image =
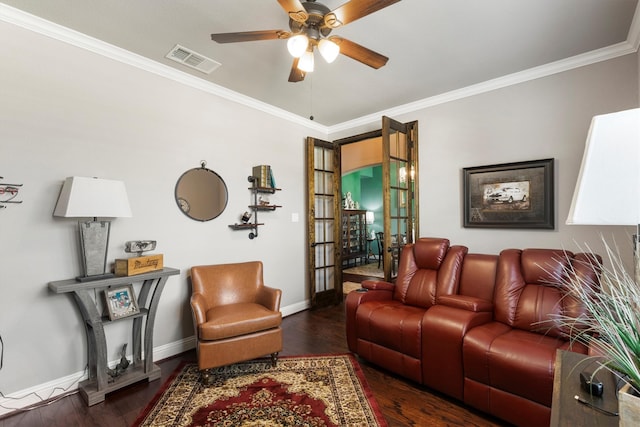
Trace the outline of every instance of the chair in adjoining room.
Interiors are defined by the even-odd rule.
[[[376,232],[376,237],[378,248],[378,268],[382,267],[381,266],[381,263],[383,263],[384,257],[384,233],[382,232]]]
[[[263,263],[258,261],[240,263],[196,266],[191,268],[192,295],[190,300],[197,343],[197,356],[199,369],[202,373],[204,382],[208,382],[208,370],[214,368],[269,355],[274,366],[283,343],[281,326],[282,316],[280,312],[281,290],[265,286],[263,280]]]

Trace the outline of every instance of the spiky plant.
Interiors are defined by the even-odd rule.
[[[560,322],[570,333],[571,340],[583,343],[593,349],[595,353],[603,356],[604,360],[603,365],[617,374],[622,374],[636,391],[640,393],[640,288],[632,276],[628,274],[617,252],[603,239],[605,250],[603,259],[608,260],[608,266],[592,258],[590,267],[600,271],[600,291],[594,291],[592,283],[588,283],[584,277],[576,273],[576,266],[568,267],[555,285],[563,289],[567,297],[572,297],[582,302],[588,314],[577,317],[571,317],[564,315],[556,315],[551,321]],[[588,247],[586,252],[594,253]]]

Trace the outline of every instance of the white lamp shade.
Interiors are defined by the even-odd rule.
[[[307,51],[300,57],[297,68],[305,72],[313,72],[314,68],[314,57],[313,52],[309,50],[310,51]]]
[[[615,113],[596,116],[592,119],[579,175],[567,221],[566,224],[599,225],[640,225],[640,108]]]
[[[55,208],[53,215],[60,217],[131,217],[132,215],[124,183],[119,181],[85,177],[67,177],[64,183]]]
[[[318,49],[323,57],[327,63],[332,63],[338,56],[340,52],[340,49],[338,45],[332,41],[327,39],[322,39],[318,44]]]
[[[298,58],[302,56],[306,52],[308,47],[309,41],[306,35],[302,34],[298,34],[288,39],[287,46],[289,52],[293,57]]]

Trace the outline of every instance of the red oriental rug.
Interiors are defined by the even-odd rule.
[[[360,367],[352,354],[338,355],[280,357],[275,368],[271,366],[271,360],[262,359],[240,363],[212,370],[212,383],[208,386],[202,385],[197,365],[189,364],[179,367],[137,419],[133,426],[226,426],[240,427],[267,426],[358,426],[388,426],[370,390]]]

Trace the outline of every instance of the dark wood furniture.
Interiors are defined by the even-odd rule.
[[[343,262],[349,263],[353,259],[357,266],[358,259],[363,260],[367,260],[367,240],[366,217],[366,210],[348,210],[346,209],[342,211],[342,254]]]
[[[580,372],[586,369],[593,369],[597,363],[597,359],[580,354],[568,351],[559,350],[556,355],[553,397],[551,412],[551,426],[556,427],[565,426],[569,427],[578,426],[596,426],[601,427],[618,426],[619,420],[618,416],[608,415],[603,410],[616,414],[618,410],[618,403],[616,395],[616,382],[612,373],[604,368],[596,373],[597,378],[604,383],[604,393],[602,397],[592,396],[580,386]],[[590,405],[580,403],[575,399],[576,394]]]
[[[83,398],[88,406],[103,402],[106,394],[131,384],[145,379],[152,381],[161,377],[161,370],[153,361],[153,331],[155,318],[160,297],[168,277],[181,273],[178,269],[166,267],[160,270],[133,276],[111,278],[85,282],[79,282],[74,279],[50,282],[49,289],[57,294],[72,293],[79,310],[82,315],[87,337],[87,358],[89,370],[89,378],[78,385]],[[116,321],[132,321],[132,329],[133,361],[124,373],[110,382],[108,374],[107,346],[104,325],[113,322],[98,309],[102,306],[102,292],[110,287],[116,287],[141,282],[142,286],[137,296],[139,313]],[[101,291],[99,296],[94,299],[95,291]],[[142,343],[143,321],[144,323],[144,344]],[[141,355],[144,346],[144,359]]]

